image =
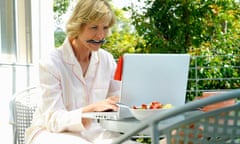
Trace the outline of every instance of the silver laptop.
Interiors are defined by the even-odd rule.
[[[174,106],[179,106],[185,104],[185,101],[189,68],[190,54],[124,54],[123,57],[122,87],[121,90],[120,102],[125,104],[131,107],[135,105],[138,106],[142,104],[148,104],[154,101],[158,101],[165,104],[168,103],[172,104]],[[84,113],[83,117],[95,119],[110,119],[114,120],[132,117],[131,113],[128,109],[124,108],[119,108],[119,111],[115,112],[96,112]]]

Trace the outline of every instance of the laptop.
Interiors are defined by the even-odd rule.
[[[164,104],[170,103],[175,107],[180,106],[185,104],[186,91],[187,87],[188,75],[190,58],[190,54],[123,54],[123,66],[121,87],[121,91],[120,102],[125,104],[131,107],[135,105],[135,106],[139,106],[142,104],[149,104],[154,101],[158,101]],[[127,108],[119,108],[119,110],[115,112],[95,112],[83,113],[83,117],[87,118],[98,119],[105,119],[116,120],[130,117],[134,117]]]

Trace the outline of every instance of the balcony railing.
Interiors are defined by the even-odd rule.
[[[200,96],[202,92],[209,91],[225,90],[229,90],[239,88],[240,84],[240,55],[218,55],[216,56],[192,56],[191,58],[191,62],[189,71],[189,75],[187,93],[188,96],[192,95],[192,97],[199,96]]]

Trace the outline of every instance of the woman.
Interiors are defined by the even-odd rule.
[[[115,105],[118,100],[119,92],[119,83],[113,80],[116,64],[112,55],[99,47],[104,43],[105,38],[109,32],[109,28],[113,26],[115,22],[115,16],[108,3],[104,0],[79,0],[66,26],[67,38],[61,47],[52,51],[49,56],[49,57],[40,62],[40,85],[42,89],[42,94],[40,103],[33,119],[32,126],[26,130],[26,144],[77,144],[100,143],[110,143],[113,137],[119,137],[119,134],[104,130],[96,121],[84,118],[81,117],[83,112],[103,111],[111,109],[116,111],[118,107]]]

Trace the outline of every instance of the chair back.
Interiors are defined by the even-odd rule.
[[[180,122],[176,123],[175,124],[163,129],[159,129],[160,136],[161,135],[162,135],[167,138],[167,143],[170,144],[174,143],[175,144],[198,144],[202,143],[207,144],[218,144],[229,143],[233,144],[240,143],[240,103],[239,103],[232,106],[208,112],[202,113]]]
[[[12,123],[13,127],[13,132],[14,144],[25,144],[25,131],[31,124],[32,119],[33,117],[33,113],[35,112],[40,95],[40,88],[36,87],[30,87],[20,92],[16,93],[10,103],[10,107],[11,115],[10,123]]]

